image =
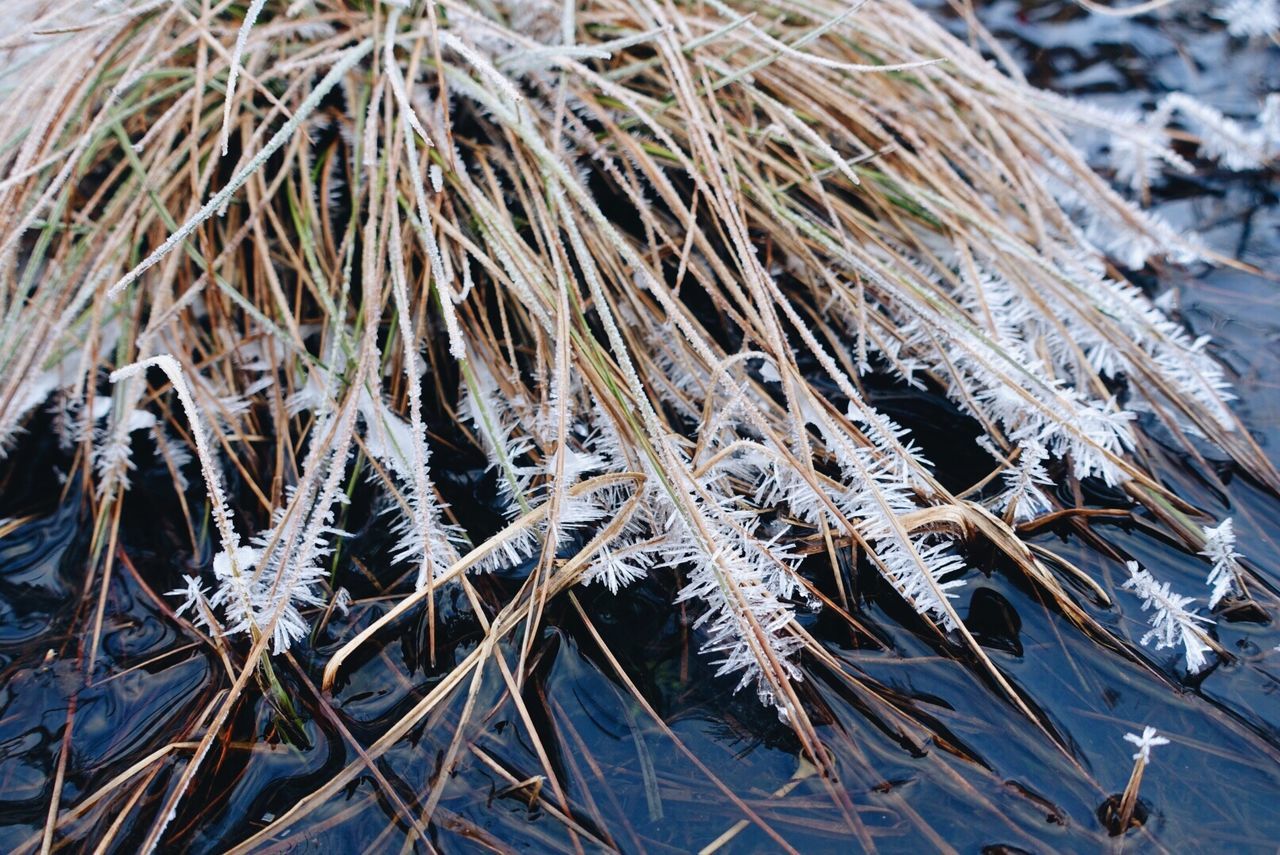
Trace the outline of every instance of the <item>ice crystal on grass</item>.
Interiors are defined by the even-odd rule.
[[[200,414],[179,362],[170,354],[163,354],[128,365],[110,374],[110,382],[116,383],[140,380],[148,368],[155,367],[161,370],[171,382],[188,421],[191,433],[194,439],[212,509],[212,515],[225,553],[234,555],[240,546],[240,540],[232,522],[232,512],[223,493],[221,478],[212,448],[208,441]],[[129,422],[126,418],[120,423],[127,427]]]
[[[443,575],[459,558],[457,546],[467,541],[461,529],[442,522],[444,510],[426,473],[430,455],[425,436],[415,435],[415,430],[381,401],[375,402],[367,393],[362,393],[360,413],[366,428],[365,444],[371,455],[390,469],[405,488],[407,511],[390,502],[385,509],[393,516],[392,531],[398,538],[393,548],[393,561],[418,563],[417,588],[426,587],[428,579]]]
[[[166,428],[158,424],[150,430],[158,452],[161,457],[173,480],[177,492],[185,492],[190,485],[183,469],[192,462],[192,456],[187,445],[175,440]]]
[[[1140,760],[1144,763],[1150,763],[1151,748],[1169,744],[1169,739],[1157,735],[1157,730],[1150,726],[1145,726],[1141,735],[1130,733],[1125,734],[1124,739],[1136,746],[1138,752],[1133,755],[1133,760]]]
[[[1036,442],[1054,455],[1071,458],[1077,478],[1097,475],[1109,483],[1118,483],[1126,478],[1115,462],[1132,443],[1131,414],[1115,406],[1113,401],[1091,400],[1048,373],[1037,357],[1024,355],[964,323],[931,313],[920,313],[902,328],[908,342],[948,380],[947,393],[961,408],[1005,427],[1013,439]],[[938,350],[939,339],[952,347],[945,353]]]
[[[706,609],[693,625],[706,635],[701,651],[714,657],[720,675],[739,673],[736,691],[754,682],[762,703],[786,707],[773,691],[776,680],[765,676],[762,669],[781,670],[787,679],[799,679],[801,675],[792,659],[803,643],[787,632],[794,613],[780,598],[779,576],[794,572],[794,566],[753,536],[754,531],[726,496],[695,499],[696,516],[689,521],[674,513],[661,552],[665,566],[687,568],[689,581],[677,596],[676,601],[702,600]]]
[[[1265,119],[1254,130],[1248,130],[1215,108],[1183,93],[1174,92],[1164,97],[1157,111],[1162,117],[1177,113],[1185,118],[1199,137],[1201,153],[1205,156],[1219,161],[1225,168],[1233,170],[1260,169],[1275,153],[1280,141],[1272,137]]]
[[[99,485],[99,495],[107,495],[111,489],[127,490],[129,486],[129,474],[135,467],[133,460],[133,432],[154,428],[157,423],[154,415],[146,411],[130,408],[124,418],[111,418],[113,399],[103,396],[93,398],[81,425],[93,423],[93,461]]]
[[[536,472],[529,467],[519,465],[518,460],[533,446],[532,439],[517,433],[518,417],[513,411],[511,402],[500,393],[497,381],[482,361],[471,361],[475,379],[465,386],[458,407],[459,417],[470,425],[489,459],[489,468],[496,472],[498,488],[511,513],[515,512],[528,489]]]
[[[318,542],[303,541],[292,555],[279,536],[282,511],[276,514],[276,526],[256,535],[252,542],[257,554],[253,572],[246,578],[220,580],[226,585],[210,600],[215,606],[220,603],[219,595],[225,590],[244,592],[235,602],[229,594],[223,596],[229,621],[228,632],[247,631],[253,626],[265,632],[270,627],[273,653],[282,653],[310,633],[310,625],[302,613],[303,609],[322,607],[325,603],[324,583],[329,571],[323,560],[333,551],[328,539],[344,533],[331,527],[332,513],[325,514],[326,525],[308,527],[307,537]],[[215,576],[218,569],[215,561]]]
[[[225,619],[222,629],[226,635],[271,632],[274,652],[283,652],[292,642],[307,635],[307,625],[297,609],[323,603],[315,587],[325,572],[307,559],[323,554],[323,550],[310,550],[297,557],[281,555],[279,540],[260,534],[251,545],[243,545],[233,525],[218,470],[197,408],[179,362],[170,355],[160,355],[118,370],[111,375],[113,383],[138,377],[149,367],[159,367],[169,379],[189,420],[222,548],[213,561],[213,574],[218,583],[207,598],[198,580],[189,576],[185,587],[173,593],[184,597],[183,609],[193,609],[198,620],[213,628],[209,612],[220,608]]]
[[[585,584],[598,583],[604,585],[611,593],[616,594],[623,588],[648,575],[656,560],[655,547],[658,540],[639,543],[630,543],[617,546],[607,544],[603,546],[582,578]]]
[[[1231,0],[1213,11],[1213,15],[1226,23],[1228,31],[1233,36],[1247,37],[1272,35],[1280,30],[1280,4],[1275,0]]]
[[[309,625],[300,610],[325,604],[320,585],[328,573],[318,562],[302,568],[297,562],[289,562],[272,544],[271,532],[265,532],[254,537],[251,545],[241,545],[232,550],[215,554],[212,567],[215,584],[210,593],[198,576],[184,576],[185,586],[167,593],[183,600],[176,611],[180,614],[190,611],[194,622],[221,636],[248,635],[271,628],[271,650],[280,654],[309,633]],[[328,553],[326,548],[314,553],[317,559]]]
[[[182,615],[190,610],[193,622],[197,625],[203,626],[212,631],[216,631],[217,627],[211,622],[212,613],[209,604],[208,595],[203,582],[198,575],[183,575],[183,587],[166,592],[166,596],[180,598],[181,602],[175,610],[175,614]]]
[[[1214,608],[1228,595],[1244,593],[1239,581],[1240,569],[1238,560],[1242,556],[1235,551],[1236,537],[1234,531],[1232,519],[1229,517],[1222,520],[1218,526],[1205,528],[1206,541],[1200,554],[1208,558],[1214,564],[1206,581],[1211,590],[1209,608]]]
[[[1194,602],[1194,598],[1172,593],[1168,582],[1159,582],[1147,571],[1139,568],[1138,562],[1130,561],[1126,564],[1131,577],[1123,586],[1141,598],[1143,612],[1150,611],[1150,630],[1139,639],[1145,647],[1154,640],[1156,650],[1182,647],[1185,659],[1186,669],[1190,675],[1198,674],[1207,664],[1206,654],[1212,650],[1206,639],[1204,627],[1214,621],[1186,608]]]
[[[218,533],[212,570],[182,588],[183,610],[218,632],[252,635],[283,651],[306,635],[309,613],[330,603],[337,518],[357,473],[375,485],[374,505],[395,538],[390,552],[422,591],[477,549],[476,570],[527,571],[533,594],[567,567],[616,593],[648,577],[684,574],[678,598],[696,612],[701,644],[721,670],[796,722],[805,717],[791,690],[808,638],[795,616],[827,596],[827,569],[857,561],[883,577],[885,591],[984,661],[952,604],[967,572],[960,538],[985,539],[1019,555],[1015,529],[942,486],[909,434],[866,395],[878,370],[902,385],[946,395],[1006,467],[993,506],[1013,523],[1051,512],[1051,477],[1099,479],[1140,496],[1148,481],[1136,412],[1153,414],[1181,436],[1208,439],[1265,476],[1266,464],[1238,435],[1225,376],[1204,339],[1191,336],[1117,272],[1162,257],[1181,262],[1206,257],[1195,238],[1122,196],[1108,180],[1143,197],[1164,171],[1197,169],[1171,147],[1173,121],[1200,138],[1200,155],[1233,170],[1269,165],[1280,137],[1280,98],[1269,98],[1256,125],[1175,93],[1146,116],[1125,115],[1040,92],[1001,73],[907,2],[887,0],[857,16],[839,5],[648,4],[639,18],[552,0],[431,6],[402,0],[379,4],[290,4],[288,15],[252,0],[210,26],[206,80],[220,81],[218,121],[196,128],[215,153],[235,134],[241,162],[192,181],[142,181],[169,169],[190,94],[153,88],[172,71],[192,75],[161,16],[143,17],[79,79],[128,82],[158,112],[133,118],[124,130],[154,125],[137,140],[100,135],[100,92],[59,105],[60,125],[32,128],[1,157],[16,177],[2,191],[17,214],[12,235],[32,234],[65,185],[96,191],[84,163],[123,182],[96,196],[111,227],[46,231],[20,281],[55,285],[19,290],[0,334],[0,439],[9,439],[40,400],[58,395],[60,438],[81,447],[102,496],[122,497],[140,419],[181,490],[186,459],[161,393],[148,399],[142,365],[165,369],[186,412]],[[506,519],[489,541],[453,526],[432,477],[432,436],[484,453]],[[1144,642],[1184,648],[1189,670],[1203,669],[1208,644],[1188,601],[1137,570],[1133,582],[1154,622]],[[266,530],[242,544],[219,480],[233,465],[244,491],[277,500]],[[1211,603],[1218,604],[1240,581],[1228,523],[1209,532]],[[1232,32],[1261,32],[1275,4],[1224,4]],[[148,195],[189,217],[160,242],[149,206],[122,206]],[[128,352],[143,355],[107,400],[96,386],[101,369]],[[1096,174],[1069,134],[1110,143],[1114,175]],[[124,235],[157,236],[134,249],[143,260],[120,278]],[[221,255],[210,265],[178,250],[195,235]],[[21,86],[5,102],[21,121]]]
[[[1142,120],[1128,114],[1121,126],[1126,130],[1113,133],[1111,148],[1111,161],[1116,171],[1116,180],[1135,191],[1142,192],[1148,190],[1157,180],[1167,164],[1167,154],[1170,149],[1170,138],[1167,130],[1159,118],[1149,116]]]
[[[965,562],[950,551],[951,544],[945,541],[930,544],[926,538],[901,541],[891,540],[877,544],[876,557],[886,577],[903,598],[921,615],[932,619],[945,631],[955,631],[958,627],[955,612],[945,601],[958,597],[953,591],[967,584],[963,577],[944,581],[944,577],[964,570]]]
[[[1043,465],[1049,454],[1038,442],[1032,440],[1021,443],[1019,459],[1003,475],[1005,490],[996,500],[995,507],[998,511],[1012,510],[1013,518],[1018,521],[1028,520],[1052,510],[1052,505],[1042,488],[1055,485]]]

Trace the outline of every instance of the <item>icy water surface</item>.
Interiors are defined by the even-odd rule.
[[[808,668],[803,696],[832,712],[818,727],[839,769],[848,812],[879,850],[915,853],[949,845],[962,852],[1095,851],[1113,845],[1098,812],[1125,785],[1132,763],[1124,734],[1152,724],[1172,741],[1156,751],[1142,788],[1144,825],[1125,838],[1129,851],[1274,851],[1280,823],[1280,626],[1252,610],[1220,615],[1215,636],[1234,659],[1186,681],[1179,657],[1136,645],[1146,626],[1136,598],[1120,589],[1124,556],[1134,557],[1182,592],[1202,592],[1207,565],[1176,547],[1139,513],[1139,521],[1044,530],[1030,539],[1081,568],[1115,594],[1110,608],[1076,590],[1087,612],[1130,644],[1127,651],[1106,650],[1041,602],[1034,590],[987,555],[976,554],[960,611],[989,654],[1047,720],[1069,753],[1008,705],[972,666],[949,655],[901,603],[875,593],[874,579],[855,577],[869,594],[859,615],[882,644],[870,645],[821,612],[804,620],[835,656],[906,714],[893,714],[818,665]],[[670,606],[671,585],[653,584],[615,598],[593,587],[577,594],[594,623],[588,628],[567,599],[551,604],[522,698],[580,824],[573,835],[536,800],[541,760],[493,668],[479,687],[457,774],[445,788],[432,831],[435,849],[691,851],[734,829],[742,815],[721,784],[802,852],[858,849],[824,784],[806,773],[792,734],[748,692],[737,695],[690,646],[691,617]],[[0,515],[25,521],[0,541],[0,852],[36,848],[56,786],[63,808],[53,844],[87,852],[118,821],[115,851],[133,852],[183,768],[228,680],[220,662],[161,594],[210,557],[193,554],[164,468],[141,461],[101,617],[100,649],[91,650],[101,580],[86,569],[92,535],[74,483],[62,488],[53,472],[63,461],[42,422],[0,480]],[[398,600],[396,572],[386,569],[384,525],[356,500],[348,511],[357,605],[348,616],[328,615],[311,641],[276,666],[298,712],[296,723],[281,722],[251,685],[165,835],[165,851],[219,852],[243,840],[343,769],[412,708],[480,639],[480,624],[456,590],[437,606],[439,656],[429,661],[425,618],[407,618],[350,661],[330,698],[315,689],[329,654]],[[1280,51],[1231,39],[1198,11],[1134,21],[1088,18],[1068,4],[999,2],[981,8],[981,17],[1011,46],[1035,82],[1118,106],[1147,106],[1166,90],[1183,89],[1243,116],[1253,115],[1263,93],[1280,89]],[[1142,284],[1176,291],[1180,315],[1196,334],[1208,333],[1235,376],[1240,414],[1273,461],[1280,462],[1280,283],[1226,268],[1160,271]],[[385,788],[416,812],[450,744],[466,690],[415,727],[375,764],[384,785],[368,769],[275,843],[280,851],[398,851],[408,828]],[[1173,222],[1200,230],[1211,247],[1268,271],[1280,273],[1280,213],[1274,174],[1232,175],[1207,171],[1164,187],[1157,207]],[[1206,448],[1204,464],[1156,445],[1149,449],[1166,483],[1194,505],[1235,519],[1241,550],[1269,587],[1257,595],[1274,611],[1280,575],[1279,501]],[[947,485],[963,487],[985,474],[989,459],[956,439],[971,432],[943,399],[886,390],[879,403],[913,428]],[[462,454],[442,487],[454,505],[484,516],[481,462]],[[727,838],[723,852],[777,851],[777,843],[752,825]],[[683,752],[626,690],[594,632],[689,754]],[[499,603],[520,580],[516,573],[476,579],[482,598]],[[1118,495],[1088,495],[1098,506],[1127,506]]]

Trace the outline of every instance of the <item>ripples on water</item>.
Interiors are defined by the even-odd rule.
[[[1235,658],[1185,682],[1176,656],[1144,650],[1140,662],[1103,649],[1042,603],[1020,577],[975,554],[977,568],[959,608],[988,652],[1073,749],[1070,760],[962,663],[945,654],[892,597],[873,599],[862,611],[886,650],[855,644],[835,620],[821,614],[805,619],[849,669],[874,681],[916,720],[880,718],[841,681],[812,668],[805,686],[836,718],[820,723],[857,816],[883,850],[917,852],[945,841],[961,851],[1096,850],[1108,840],[1096,812],[1125,785],[1132,761],[1122,734],[1152,724],[1173,741],[1157,750],[1142,787],[1146,825],[1130,834],[1135,846],[1271,851],[1280,837],[1280,627],[1248,609],[1218,616],[1217,639]],[[138,472],[102,617],[101,648],[85,680],[99,581],[85,594],[91,531],[72,484],[61,501],[48,425],[38,423],[2,481],[0,515],[29,520],[0,541],[0,851],[37,842],[59,774],[63,822],[54,841],[85,849],[119,819],[118,851],[130,851],[149,826],[227,681],[223,666],[157,595],[209,556],[190,556],[164,469]],[[351,662],[326,711],[311,690],[329,653],[393,603],[377,525],[363,521],[357,502],[351,554],[362,556],[370,581],[352,592],[364,601],[346,618],[335,617],[278,669],[300,713],[298,732],[287,734],[251,686],[165,836],[165,848],[215,853],[245,838],[357,758],[341,729],[367,746],[400,717],[477,643],[481,629],[455,590],[441,596],[439,660],[426,661],[426,624],[409,619]],[[657,728],[617,679],[571,607],[553,603],[523,698],[586,829],[628,851],[684,851],[704,846],[742,815]],[[737,697],[687,645],[687,628],[664,590],[635,589],[616,599],[594,588],[578,592],[599,630],[646,698],[696,757],[799,849],[847,851],[852,845],[824,787],[803,775],[791,734],[747,692]],[[998,2],[983,7],[982,17],[1024,61],[1033,81],[1115,106],[1148,106],[1163,92],[1181,88],[1246,117],[1280,81],[1276,47],[1233,41],[1195,11],[1136,21],[1090,18],[1065,5]],[[572,845],[562,826],[529,797],[540,762],[503,687],[491,674],[479,692],[465,756],[437,811],[436,848],[465,852],[492,838],[538,852]],[[1276,282],[1223,268],[1160,271],[1157,287],[1177,289],[1181,316],[1195,333],[1213,335],[1219,357],[1235,372],[1240,414],[1274,462],[1280,463],[1280,304]],[[1211,247],[1269,271],[1280,271],[1280,212],[1273,175],[1206,174],[1168,184],[1156,207],[1173,222],[1200,230]],[[1184,498],[1215,515],[1233,515],[1242,551],[1275,594],[1280,565],[1276,534],[1280,503],[1208,449],[1209,474],[1179,451],[1152,448],[1162,478]],[[1207,567],[1146,525],[1094,525],[1090,541],[1073,528],[1033,537],[1115,590],[1123,568],[1102,551],[1111,547],[1152,566],[1179,591],[1201,591]],[[370,775],[363,775],[283,839],[287,846],[339,852],[398,847],[405,829]],[[954,448],[958,424],[949,403],[929,395],[893,391],[881,403],[915,431],[949,482],[965,485],[985,473],[982,453]],[[453,732],[465,693],[457,694],[377,763],[405,803],[418,806]],[[1131,641],[1145,630],[1136,599],[1121,591],[1108,609],[1077,593],[1094,619]],[[147,756],[166,751],[86,811],[70,811]],[[752,826],[733,839],[728,851],[773,850],[775,845]],[[481,595],[503,596],[516,578],[477,578]],[[461,464],[451,488],[463,496],[476,477]]]

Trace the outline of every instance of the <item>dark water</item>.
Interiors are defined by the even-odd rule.
[[[1078,588],[1078,600],[1097,621],[1131,643],[1127,651],[1105,650],[1040,600],[1033,588],[987,555],[977,554],[960,610],[995,662],[1048,721],[1067,753],[992,690],[972,664],[954,659],[894,597],[876,596],[872,579],[859,615],[880,645],[822,613],[804,619],[836,658],[880,695],[876,702],[813,662],[801,689],[836,765],[855,820],[883,851],[926,852],[944,841],[960,851],[1094,851],[1114,845],[1097,813],[1124,786],[1133,763],[1123,734],[1153,724],[1172,742],[1156,750],[1141,789],[1145,825],[1124,839],[1130,850],[1274,851],[1280,827],[1280,626],[1254,611],[1220,615],[1215,637],[1235,658],[1188,682],[1177,655],[1138,647],[1146,623],[1135,598],[1123,592],[1106,608]],[[690,646],[690,616],[670,607],[675,580],[638,587],[618,598],[591,587],[577,595],[626,674],[704,770],[698,768],[632,697],[569,602],[551,603],[521,698],[580,824],[576,835],[531,796],[542,765],[521,716],[492,667],[478,690],[457,773],[445,785],[431,844],[440,851],[473,851],[494,843],[531,851],[594,850],[603,842],[628,851],[695,851],[732,827],[742,815],[712,778],[722,783],[800,851],[847,851],[860,848],[821,781],[803,773],[795,738],[747,692],[737,696]],[[74,483],[63,498],[53,468],[64,463],[40,422],[0,483],[0,517],[31,518],[0,541],[0,851],[38,844],[61,765],[62,818],[53,843],[88,852],[122,816],[114,851],[132,852],[155,818],[228,681],[222,664],[157,595],[210,556],[193,555],[162,467],[137,472],[105,603],[97,664],[87,667],[102,567],[88,569],[92,532]],[[359,602],[347,617],[335,616],[277,669],[298,710],[298,732],[290,733],[252,685],[233,714],[161,843],[166,851],[217,852],[241,841],[358,758],[350,739],[367,746],[403,717],[481,638],[480,624],[457,590],[441,596],[437,662],[428,661],[426,621],[408,617],[351,661],[330,698],[313,690],[329,654],[399,599],[406,587],[387,566],[380,523],[358,499],[349,510],[347,553],[361,562],[342,571]],[[1196,11],[1131,21],[1085,17],[1066,5],[999,2],[982,8],[982,18],[1012,46],[1036,82],[1114,105],[1148,104],[1166,90],[1183,89],[1247,117],[1280,82],[1277,48],[1233,41]],[[1181,315],[1193,332],[1212,334],[1242,398],[1238,410],[1272,460],[1280,464],[1280,301],[1277,281],[1224,269],[1161,270],[1180,295]],[[1210,169],[1167,188],[1157,207],[1174,222],[1201,230],[1211,247],[1267,270],[1280,271],[1280,210],[1273,174],[1227,175]],[[1207,450],[1208,472],[1181,453],[1156,446],[1151,449],[1163,480],[1194,506],[1235,519],[1241,549],[1262,581],[1255,594],[1273,616],[1280,607],[1280,502]],[[1030,538],[1116,590],[1123,565],[1106,551],[1135,557],[1180,591],[1202,591],[1206,565],[1165,538],[1140,521],[1044,531]],[[276,842],[294,851],[398,851],[408,826],[385,788],[367,771]],[[378,760],[377,768],[400,802],[419,812],[452,737],[467,693],[463,689]],[[983,459],[952,447],[958,426],[948,405],[927,395],[894,393],[881,403],[916,430],[945,477],[963,484]],[[513,576],[476,578],[481,600],[496,607],[519,581]],[[752,825],[731,840],[724,851],[775,851],[778,845]],[[474,491],[473,461],[460,460],[446,491],[455,499]],[[82,814],[68,812],[100,790],[107,796]]]

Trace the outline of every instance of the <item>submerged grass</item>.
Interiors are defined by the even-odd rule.
[[[1122,490],[1207,563],[1209,606],[1276,599],[1235,552],[1231,526],[1200,515],[1151,474],[1143,425],[1159,425],[1197,458],[1209,442],[1273,492],[1280,477],[1232,412],[1224,369],[1123,274],[1147,263],[1213,258],[1199,243],[1123,197],[1076,149],[1079,134],[1110,134],[1119,181],[1144,192],[1153,168],[1190,169],[1164,128],[1176,112],[1192,116],[1206,153],[1235,168],[1257,168],[1280,143],[1273,101],[1250,131],[1182,95],[1146,119],[1111,115],[1036,90],[988,62],[908,2],[496,2],[187,2],[21,3],[21,23],[8,36],[0,120],[0,438],[10,450],[37,409],[48,406],[94,524],[85,674],[93,673],[135,456],[153,452],[172,476],[193,553],[206,564],[173,595],[174,616],[223,663],[222,692],[183,741],[138,762],[79,805],[51,804],[39,848],[52,849],[57,829],[175,752],[188,755],[139,837],[143,852],[161,845],[245,692],[264,691],[286,727],[295,714],[274,667],[348,599],[358,572],[341,548],[349,501],[368,483],[393,531],[404,596],[329,657],[314,693],[322,707],[353,655],[407,615],[425,611],[433,665],[441,593],[459,586],[484,632],[426,694],[371,742],[342,733],[359,758],[237,847],[247,852],[291,829],[367,774],[393,809],[404,847],[427,846],[446,782],[465,753],[486,680],[502,681],[543,769],[529,799],[560,821],[573,847],[615,846],[568,796],[523,699],[550,604],[565,601],[597,640],[638,708],[681,745],[600,638],[573,587],[671,579],[705,656],[782,717],[852,840],[875,848],[817,723],[838,720],[804,678],[815,669],[835,674],[862,705],[903,723],[913,714],[816,640],[796,616],[823,608],[872,645],[852,565],[863,561],[921,618],[922,626],[1069,755],[1070,747],[980,645],[952,603],[979,545],[991,547],[1077,627],[1120,655],[1143,656],[1079,604],[1115,591],[1024,536],[1048,518],[1087,517],[1081,482]],[[973,419],[992,474],[961,494],[947,490],[905,432],[871,403],[865,384],[884,380],[940,390]],[[1133,564],[1131,584],[1153,610],[1151,641],[1183,651],[1189,676],[1228,658],[1188,596]],[[408,802],[378,764],[405,736],[461,697],[458,724],[428,789]],[[433,455],[483,452],[504,523],[492,534],[455,516],[433,474]],[[778,848],[791,849],[784,835],[689,752],[689,758]],[[516,573],[518,584],[498,608],[476,592],[470,572]],[[186,484],[194,450],[205,490]],[[105,850],[121,825],[101,829]]]

